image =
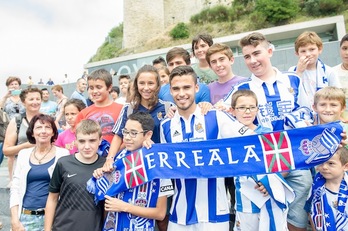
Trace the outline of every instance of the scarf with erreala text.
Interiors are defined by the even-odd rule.
[[[154,179],[173,179],[212,178],[263,174],[295,170],[296,169],[306,169],[326,161],[333,155],[339,144],[341,139],[340,135],[343,129],[339,122],[335,122],[326,124],[296,129],[249,136],[205,141],[161,144],[154,144],[151,149],[141,149],[129,154],[114,162],[115,169],[113,179],[113,184],[109,185],[108,180],[103,177],[97,180],[92,178],[87,184],[87,190],[95,195],[96,201],[104,199],[104,195],[114,196],[119,193],[131,188],[141,185]]]
[[[340,186],[338,196],[337,205],[330,206],[326,193],[325,185],[326,179],[318,172],[314,180],[312,192],[311,207],[311,217],[314,224],[317,230],[330,231],[341,231],[346,229],[348,222],[348,216],[345,212],[346,202],[347,204],[348,188],[347,184],[348,180],[348,176],[346,172]],[[336,209],[336,216],[334,215],[333,209]]]

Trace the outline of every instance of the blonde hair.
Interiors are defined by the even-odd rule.
[[[99,124],[93,120],[89,119],[84,119],[86,120],[83,120],[77,125],[76,130],[76,136],[79,134],[88,135],[96,133],[98,133],[99,139],[102,135],[102,133],[101,128]]]
[[[209,47],[206,53],[206,59],[209,65],[210,65],[210,59],[211,55],[212,55],[219,52],[225,55],[230,59],[233,57],[233,53],[231,49],[228,45],[220,43],[216,43]]]
[[[233,93],[231,101],[231,107],[234,109],[236,105],[238,98],[243,96],[250,97],[254,98],[256,102],[256,106],[258,106],[258,102],[256,94],[252,91],[247,89],[240,89],[242,90],[238,90],[234,93]]]
[[[345,99],[345,95],[344,91],[340,88],[335,87],[331,86],[327,86],[317,91],[314,96],[314,105],[316,105],[320,99],[337,100],[341,103],[342,108],[344,108],[346,105]]]

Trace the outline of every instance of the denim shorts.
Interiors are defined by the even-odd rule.
[[[306,228],[308,224],[308,215],[304,208],[313,180],[310,170],[294,170],[289,173],[289,175],[285,178],[287,182],[293,189],[295,193],[295,200],[291,203],[289,207],[288,217],[288,222],[294,226],[300,228]]]
[[[43,231],[44,229],[44,215],[30,215],[24,214],[22,213],[20,217],[20,221],[26,230],[35,231]]]

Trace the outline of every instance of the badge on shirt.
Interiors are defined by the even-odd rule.
[[[202,133],[204,131],[203,127],[201,123],[199,123],[195,125],[195,129],[198,133]]]

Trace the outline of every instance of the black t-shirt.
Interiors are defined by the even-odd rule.
[[[95,206],[94,200],[94,196],[87,191],[86,186],[87,181],[92,177],[92,174],[95,169],[102,167],[105,162],[105,158],[99,157],[93,164],[85,164],[76,159],[75,155],[71,155],[60,158],[58,161],[52,176],[49,187],[49,192],[55,193],[59,193],[59,199],[55,213],[55,216],[52,230],[93,230],[100,231],[103,227],[103,213],[104,207],[102,202]]]

